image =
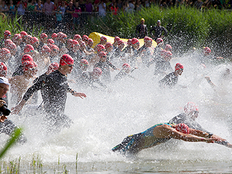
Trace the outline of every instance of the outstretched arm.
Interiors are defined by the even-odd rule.
[[[160,138],[172,138],[181,140],[191,142],[203,142],[212,143],[216,140],[212,138],[207,138],[199,137],[194,135],[188,134],[186,134],[179,132],[173,128],[168,125],[164,124],[165,125],[162,125],[155,127],[153,133],[155,137]]]

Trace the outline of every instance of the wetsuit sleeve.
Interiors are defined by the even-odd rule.
[[[184,117],[180,114],[176,116],[171,119],[168,123],[170,124],[175,123],[173,124],[185,123],[185,119],[187,118]]]
[[[152,35],[152,30],[153,32],[154,28],[153,26],[150,30],[150,35]]]
[[[145,36],[149,35],[148,34],[148,30],[146,25],[145,30]]]
[[[107,60],[107,64],[115,70],[117,70],[117,69],[111,62]]]
[[[40,81],[38,81],[33,85],[29,88],[28,89],[24,95],[23,98],[23,100],[27,101],[33,94],[35,92],[41,89],[42,89],[43,82],[44,83],[46,83],[42,80]]]
[[[166,28],[162,27],[162,28],[164,32],[164,34],[166,37],[168,32]]]

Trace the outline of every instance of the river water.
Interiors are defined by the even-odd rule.
[[[215,66],[206,64],[206,68],[201,66],[194,61],[194,56],[185,55],[171,60],[172,68],[178,61],[184,65],[184,72],[179,78],[178,85],[172,89],[160,89],[157,82],[159,78],[153,77],[154,65],[149,68],[140,68],[131,73],[136,79],[125,78],[109,85],[110,90],[106,91],[98,91],[90,89],[86,89],[78,90],[75,84],[70,83],[71,87],[87,95],[87,99],[81,99],[68,95],[65,113],[73,120],[74,124],[68,129],[63,129],[55,134],[48,134],[44,131],[40,114],[35,115],[31,106],[25,107],[21,116],[13,115],[9,117],[16,124],[24,128],[24,133],[28,140],[27,144],[21,145],[16,145],[10,149],[2,160],[1,165],[2,170],[6,171],[7,162],[16,161],[20,158],[20,169],[21,173],[62,173],[66,171],[70,173],[108,173],[112,174],[123,173],[177,173],[181,172],[190,173],[232,173],[232,150],[224,146],[216,144],[196,143],[186,142],[179,140],[170,140],[169,142],[141,151],[138,155],[131,157],[125,157],[115,153],[111,152],[111,148],[120,143],[126,136],[141,132],[158,123],[166,122],[183,111],[184,105],[190,101],[196,103],[199,107],[200,112],[197,121],[201,124],[203,128],[232,142],[231,133],[231,95],[232,87],[231,83],[232,75],[226,78],[222,78],[222,74],[226,69],[232,67],[226,63]],[[217,85],[217,91],[216,93],[202,76],[210,76],[212,81]],[[2,148],[9,137],[2,134],[0,138],[2,142],[1,146]],[[42,164],[41,168],[33,166],[33,160]],[[117,73],[112,72],[112,77]]]

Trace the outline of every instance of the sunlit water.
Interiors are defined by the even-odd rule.
[[[70,173],[143,173],[159,173],[166,172],[173,173],[177,172],[210,173],[232,173],[232,162],[231,149],[218,144],[194,143],[186,142],[179,140],[173,140],[155,147],[141,151],[137,156],[131,157],[124,157],[119,154],[111,152],[111,148],[120,143],[126,136],[141,132],[158,123],[166,122],[183,111],[183,106],[190,101],[195,102],[199,107],[200,113],[197,121],[206,129],[232,142],[231,133],[231,97],[232,85],[230,85],[232,77],[228,80],[223,80],[220,75],[231,65],[225,64],[214,66],[207,65],[205,69],[195,62],[195,56],[186,55],[179,58],[174,58],[170,61],[173,68],[178,61],[184,65],[184,71],[177,84],[188,87],[184,88],[177,86],[172,89],[160,89],[157,82],[159,79],[154,77],[154,65],[149,68],[146,67],[140,68],[132,73],[136,80],[128,78],[116,82],[109,85],[110,91],[98,91],[90,89],[78,90],[75,84],[69,84],[75,89],[86,94],[87,98],[82,100],[69,95],[67,100],[65,113],[75,122],[69,129],[63,129],[58,133],[54,135],[47,135],[43,128],[41,115],[34,115],[33,110],[29,108],[25,108],[21,116],[10,116],[9,119],[13,120],[17,125],[24,128],[24,133],[28,140],[27,144],[14,146],[6,155],[3,160],[7,162],[21,158],[20,167],[21,172],[26,173],[31,173],[36,170],[31,166],[33,157],[38,163],[39,159],[43,165],[43,172],[51,173],[62,172],[66,169]],[[202,76],[210,76],[212,80],[218,87],[218,92],[217,94]],[[1,147],[3,147],[8,138],[7,136],[1,134]],[[112,78],[117,73],[112,72]]]

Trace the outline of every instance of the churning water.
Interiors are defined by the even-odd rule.
[[[179,140],[171,140],[168,142],[149,149],[144,150],[134,157],[124,157],[118,154],[111,152],[111,148],[120,143],[126,136],[141,132],[158,123],[166,122],[183,111],[183,106],[190,101],[195,102],[199,107],[200,112],[197,121],[201,124],[203,128],[232,142],[231,131],[232,81],[232,75],[224,79],[222,75],[227,68],[231,68],[229,64],[225,63],[218,65],[206,65],[206,68],[197,64],[197,55],[186,55],[170,60],[173,68],[177,62],[184,64],[184,72],[179,78],[178,85],[171,89],[160,89],[157,81],[161,78],[153,76],[154,70],[154,65],[149,68],[141,66],[131,74],[137,79],[124,78],[109,85],[110,90],[106,91],[94,90],[90,89],[78,90],[75,84],[70,84],[70,86],[78,91],[83,92],[87,95],[87,99],[82,99],[69,95],[67,100],[65,113],[73,120],[74,124],[68,129],[63,129],[56,134],[47,134],[43,129],[41,114],[34,115],[33,111],[30,107],[24,108],[21,116],[17,116],[13,115],[9,117],[16,124],[24,128],[24,133],[28,140],[27,144],[21,145],[15,145],[4,157],[3,161],[9,161],[21,157],[21,172],[24,173],[32,171],[30,167],[33,157],[39,157],[43,165],[43,171],[49,173],[53,173],[61,171],[61,165],[65,166],[66,170],[71,173],[156,173],[166,172],[171,173],[183,172],[188,173],[232,173],[232,150],[219,144],[194,143],[186,142]],[[216,93],[203,77],[208,75],[218,88]],[[1,134],[2,148],[9,137],[7,136]],[[112,72],[112,78],[118,72]]]

